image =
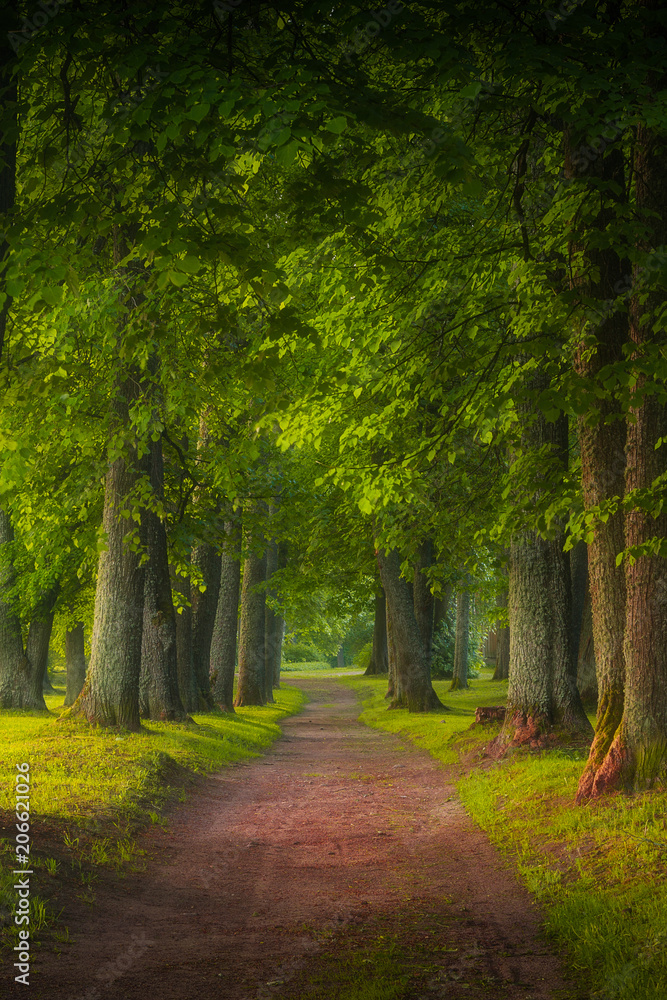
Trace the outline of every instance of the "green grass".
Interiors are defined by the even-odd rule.
[[[2,711],[3,740],[0,746],[0,810],[13,811],[12,798],[16,763],[28,761],[31,769],[31,812],[33,821],[54,820],[88,826],[101,816],[133,811],[138,801],[144,801],[154,789],[159,798],[165,792],[161,779],[168,770],[201,773],[259,755],[280,735],[279,720],[299,710],[306,697],[296,689],[286,687],[277,691],[275,704],[254,708],[238,708],[236,716],[217,713],[194,714],[195,723],[177,724],[145,721],[141,733],[131,733],[92,727],[77,721],[58,721],[56,713],[62,705],[62,693],[48,698],[51,714]]]
[[[580,808],[572,803],[585,758],[583,752],[562,748],[538,753],[520,752],[491,767],[473,768],[457,784],[464,807],[514,865],[526,885],[544,906],[547,931],[567,954],[566,966],[590,985],[591,996],[603,1000],[656,1000],[667,996],[667,793],[653,792],[631,796],[615,795]],[[387,711],[385,678],[344,679],[359,694],[362,704],[361,721],[414,741],[447,766],[460,760],[461,751],[469,758],[499,731],[495,725],[464,732],[474,720],[475,706],[502,704],[507,684],[491,681],[488,670],[466,691],[449,693],[447,681],[433,685],[451,712],[411,714],[403,710]]]
[[[0,817],[12,832],[0,842],[3,863],[0,875],[0,917],[15,906],[14,877],[8,869],[13,862],[15,764],[29,762],[31,831],[38,848],[41,827],[60,838],[68,858],[91,902],[95,898],[91,887],[95,866],[139,867],[142,853],[133,837],[149,823],[166,824],[165,808],[176,800],[184,801],[194,776],[261,755],[280,735],[280,720],[299,711],[307,698],[297,688],[285,687],[275,692],[276,703],[256,708],[240,708],[234,716],[218,713],[194,714],[194,723],[183,724],[144,722],[141,733],[102,729],[77,721],[59,721],[65,695],[56,678],[56,694],[46,695],[48,712],[1,711],[3,739],[0,745]],[[59,879],[60,860],[41,856],[33,850],[30,865],[38,871],[38,886],[50,878]],[[36,931],[53,921],[38,891],[31,894],[31,929]],[[13,940],[12,928],[4,933],[5,942]]]
[[[421,713],[409,713],[404,710],[388,710],[388,704],[385,698],[387,687],[387,677],[369,677],[345,678],[342,682],[356,691],[362,703],[361,721],[372,727],[389,731],[411,739],[427,750],[444,765],[458,762],[459,754],[452,742],[473,724],[476,707],[502,705],[506,697],[507,681],[495,682],[490,680],[491,671],[486,670],[479,678],[471,680],[469,688],[461,691],[449,692],[450,681],[435,681],[433,687],[448,711]],[[498,731],[498,727],[479,727],[479,732],[468,734],[471,744],[484,744]]]
[[[362,674],[361,668],[349,667],[342,670],[338,668],[332,668],[328,662],[320,661],[311,661],[307,662],[289,663],[284,662],[281,666],[281,675],[283,675],[288,679],[295,679],[315,677],[330,679]]]

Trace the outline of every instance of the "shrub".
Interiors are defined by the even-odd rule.
[[[283,647],[282,659],[286,662],[304,662],[323,661],[324,658],[319,650],[312,646],[306,644],[294,643]]]

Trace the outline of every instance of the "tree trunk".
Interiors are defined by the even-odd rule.
[[[452,592],[452,588],[451,584],[446,584],[443,588],[441,596],[434,598],[434,610],[433,635],[438,631],[442,623],[446,618],[448,613]]]
[[[225,525],[226,537],[222,550],[220,586],[211,645],[210,662],[210,673],[216,675],[213,694],[215,703],[225,712],[234,713],[234,678],[236,663],[237,635],[240,585],[240,527],[229,522]]]
[[[25,654],[32,668],[36,675],[35,682],[41,684],[43,691],[47,677],[47,669],[49,648],[54,616],[54,609],[60,588],[58,583],[42,595],[33,613],[30,623],[26,644]],[[47,689],[54,690],[49,682]]]
[[[382,588],[379,593],[375,593],[374,626],[373,639],[371,657],[364,676],[371,676],[388,673],[387,631],[386,608],[386,598]]]
[[[79,623],[72,629],[66,631],[65,640],[66,684],[65,706],[70,707],[75,701],[84,686],[86,670],[84,639],[84,628],[83,623]]]
[[[414,611],[411,589],[400,573],[400,557],[397,550],[387,552],[379,550],[377,556],[380,574],[388,605],[396,651],[397,690],[392,705],[396,707],[406,707],[410,711],[423,711],[443,707],[432,686],[426,654]]]
[[[187,713],[193,713],[199,711],[199,700],[196,681],[194,674],[192,640],[192,610],[190,604],[191,583],[189,579],[170,571],[172,590],[180,595],[183,600],[182,611],[175,613],[176,641],[177,675],[179,695],[184,709]]]
[[[192,555],[192,562],[201,572],[206,589],[202,593],[198,586],[191,586],[192,624],[192,644],[193,670],[199,697],[201,710],[210,711],[214,705],[209,673],[210,665],[210,650],[220,585],[221,559],[220,553],[211,544],[203,543],[195,546]]]
[[[587,590],[584,606],[582,624],[579,642],[577,677],[577,686],[584,704],[596,707],[598,700],[598,690],[595,652],[594,648],[592,614],[590,592]]]
[[[276,619],[276,644],[274,662],[273,688],[280,688],[280,681],[282,658],[282,651],[285,632],[285,619],[278,613]],[[284,543],[280,543],[278,547],[278,569],[281,570],[287,566],[287,548]]]
[[[457,598],[456,631],[454,665],[452,682],[450,690],[468,689],[469,634],[470,612],[470,594],[467,589],[458,591]]]
[[[276,675],[276,661],[278,641],[278,630],[281,625],[281,618],[266,601],[265,603],[265,701],[270,703],[274,701],[273,692],[274,679]],[[265,596],[275,598],[275,594],[270,585],[271,579],[278,568],[279,560],[278,546],[273,540],[267,547],[267,563],[266,578],[269,585]]]
[[[155,511],[147,510],[143,513],[146,523],[148,561],[145,567],[144,602],[140,684],[140,713],[142,717],[163,721],[183,721],[188,717],[179,697],[176,636],[176,617],[173,604],[169,570],[166,529],[163,522]],[[156,500],[161,501],[164,495],[164,482],[162,444],[161,440],[151,442],[151,484]]]
[[[399,698],[396,646],[389,608],[385,601],[385,606],[387,637],[388,679],[388,688],[384,699],[389,699],[392,704],[395,700]]]
[[[426,539],[420,547],[419,558],[415,569],[413,589],[415,615],[423,641],[427,661],[430,667],[433,633],[434,609],[434,600],[426,573],[433,563],[433,545],[431,539]]]
[[[611,691],[600,675],[599,731],[613,736],[610,748],[595,776],[590,794],[595,796],[618,787],[639,791],[662,784],[667,776],[667,573],[664,555],[642,554],[624,561],[626,604],[624,651],[626,674],[623,714],[613,734],[611,729],[618,714],[618,705],[609,705]],[[667,411],[643,374],[639,374],[627,424],[625,492],[649,489],[656,478],[667,472],[667,445],[657,446],[667,438]],[[667,244],[667,136],[640,123],[637,127],[635,154],[636,214],[648,229],[648,238],[639,248],[646,252]],[[664,342],[664,333],[653,333],[653,326],[665,303],[662,291],[651,290],[649,294],[635,291],[630,305],[630,337],[636,346],[636,358],[641,358],[647,347]],[[657,517],[636,508],[625,511],[625,544],[630,548],[667,535],[667,514],[660,512]],[[599,669],[601,656],[594,603],[593,616],[595,651]],[[635,290],[641,281],[641,272],[635,265]],[[664,86],[664,79],[652,82],[657,90]],[[587,798],[588,784],[579,797]],[[605,710],[609,718],[608,724],[602,715]]]
[[[9,516],[0,508],[0,708],[9,709],[28,709],[47,710],[42,690],[42,677],[39,677],[24,654],[20,621],[7,598],[14,584],[14,567],[6,548],[13,540],[13,532]]]
[[[343,669],[345,665],[344,654],[344,648],[341,644],[337,652],[337,662],[336,666],[340,669]]]
[[[498,629],[496,648],[496,661],[494,673],[492,680],[504,680],[508,678],[509,672],[510,631],[508,626]],[[508,601],[508,594],[506,590],[499,596],[498,602],[498,606],[506,608]]]
[[[91,723],[140,730],[139,700],[145,572],[141,562],[141,552],[135,551],[128,541],[136,523],[120,515],[140,478],[135,452],[133,447],[129,455],[121,455],[110,464],[106,477],[103,522],[108,547],[100,554],[90,662],[85,684],[77,700],[68,712],[74,715],[82,715]],[[137,378],[128,378],[121,387],[122,397],[117,405],[124,427],[129,425],[128,403],[136,398]]]
[[[616,565],[616,556],[624,548],[624,513],[619,503],[618,510],[609,514],[606,521],[595,519],[587,556],[593,632],[599,697],[595,733],[588,760],[578,786],[576,800],[581,803],[593,796],[596,776],[609,750],[623,713],[625,674],[623,643],[626,599],[624,568]],[[574,262],[573,286],[582,290],[586,297],[604,303],[613,302],[630,265],[620,259],[616,247],[599,247],[599,238],[614,219],[619,200],[625,198],[624,158],[621,149],[612,149],[589,166],[586,183],[595,183],[594,198],[601,206],[589,232],[578,234],[571,244],[571,255]],[[606,503],[611,498],[624,496],[626,424],[619,418],[619,405],[614,399],[601,396],[595,410],[578,418],[578,432],[582,471],[582,489],[585,507],[590,510]],[[582,335],[574,360],[576,372],[594,385],[609,366],[623,361],[623,348],[628,339],[628,318],[623,310],[608,312],[603,310],[603,318],[597,325],[594,338]],[[579,144],[576,137],[565,133],[565,174],[579,190],[571,153]],[[575,631],[573,653],[579,649],[578,636]]]
[[[526,743],[536,746],[547,740],[554,730],[577,739],[588,738],[592,731],[577,691],[571,651],[571,580],[568,554],[563,552],[564,538],[562,531],[557,531],[553,540],[546,540],[533,530],[516,533],[511,542],[509,580],[510,666],[505,722],[496,744],[499,751],[510,745]],[[531,418],[529,405],[525,403],[522,448],[538,450],[548,444],[554,463],[565,466],[567,453],[567,420],[562,417],[548,424],[539,410]],[[546,387],[546,378],[539,372],[533,376],[530,388],[538,392]]]
[[[239,673],[235,706],[258,705],[264,704],[265,638],[265,591],[263,586],[266,576],[266,552],[261,555],[251,550],[244,562],[241,604],[241,621],[239,647]]]

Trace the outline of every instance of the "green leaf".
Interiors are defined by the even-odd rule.
[[[335,134],[341,134],[347,126],[347,118],[343,116],[339,116],[324,123],[323,127],[327,130]]]
[[[210,105],[205,103],[204,104],[200,104],[190,109],[188,113],[188,118],[198,123],[204,118],[210,109]]]

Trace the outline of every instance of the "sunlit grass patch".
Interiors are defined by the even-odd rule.
[[[361,721],[374,728],[386,730],[410,739],[417,745],[427,750],[442,763],[451,764],[458,761],[459,755],[451,741],[468,729],[474,721],[475,709],[479,706],[503,705],[506,695],[507,681],[491,681],[492,670],[485,670],[478,679],[470,680],[470,687],[461,691],[449,692],[450,681],[434,681],[434,689],[448,711],[411,713],[403,709],[388,710],[388,703],[385,697],[387,689],[387,676],[373,677],[343,678],[342,682],[355,690],[362,703]],[[472,744],[484,745],[499,731],[497,726],[482,726],[466,735]]]
[[[13,811],[14,774],[17,763],[29,762],[31,771],[31,814],[33,823],[45,818],[85,825],[92,818],[131,811],[154,791],[163,797],[166,773],[171,768],[181,768],[192,774],[203,773],[260,754],[280,735],[280,719],[299,710],[305,699],[301,692],[291,686],[277,690],[275,704],[238,709],[236,715],[217,713],[194,714],[195,725],[145,721],[139,734],[88,726],[80,721],[58,721],[55,712],[50,716],[6,711],[1,713],[4,738],[0,747],[0,810]]]

